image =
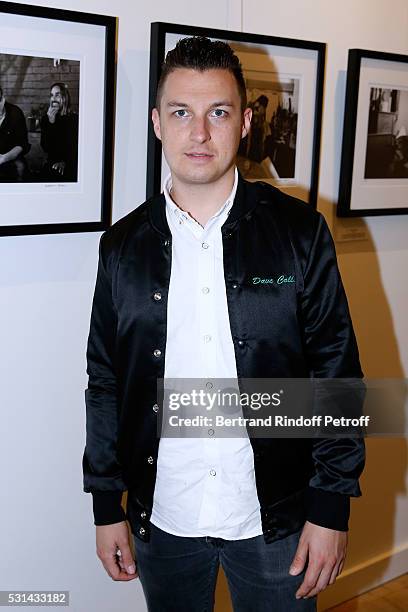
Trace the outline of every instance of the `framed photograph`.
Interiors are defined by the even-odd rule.
[[[339,217],[398,214],[408,214],[408,56],[389,53],[357,49],[349,50],[341,165],[337,213]]]
[[[237,159],[237,165],[244,178],[251,181],[261,180],[277,186],[282,190],[316,207],[318,176],[325,50],[325,44],[277,37],[157,22],[151,25],[147,186],[147,197],[160,193],[163,181],[169,171],[159,140],[155,137],[150,117],[151,110],[155,105],[155,97],[162,63],[167,52],[174,47],[180,38],[197,35],[225,41],[231,46],[241,62],[247,90],[248,106],[254,109],[250,134],[241,141]]]
[[[0,4],[0,235],[12,235],[93,231],[102,231],[110,225],[111,215],[115,72],[116,17],[112,17],[4,2]]]

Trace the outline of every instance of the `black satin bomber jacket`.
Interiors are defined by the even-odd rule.
[[[111,524],[127,519],[134,534],[143,541],[150,541],[149,521],[152,509],[159,441],[157,434],[157,378],[163,378],[166,348],[167,298],[171,268],[172,240],[165,213],[165,198],[162,194],[147,201],[104,232],[100,239],[98,268],[87,348],[88,387],[85,392],[86,408],[86,444],[83,456],[84,491],[92,493],[95,525]],[[235,353],[238,378],[363,378],[357,346],[345,294],[338,269],[333,241],[324,217],[310,206],[262,182],[249,183],[239,175],[236,196],[229,215],[222,227],[224,272],[230,324]],[[361,496],[358,479],[364,467],[365,451],[363,438],[266,439],[250,438],[254,456],[255,475],[264,539],[268,544],[300,529],[306,520],[331,529],[347,531],[351,496]],[[283,274],[296,280],[283,288],[273,284],[252,285],[252,277],[272,278]],[[126,513],[121,506],[122,493],[128,490]],[[163,297],[159,300],[153,298],[156,291]]]

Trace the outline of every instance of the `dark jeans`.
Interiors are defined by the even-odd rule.
[[[296,577],[289,575],[288,571],[296,550],[300,535],[300,531],[273,543],[266,544],[262,535],[242,540],[226,540],[210,537],[181,537],[172,535],[151,524],[151,535],[149,543],[134,537],[137,568],[147,603],[149,612],[209,612],[213,610],[216,581],[220,562],[226,576],[233,604],[234,612],[277,612],[306,611],[311,612],[316,610],[316,598],[296,600],[295,593],[303,580],[304,572]]]

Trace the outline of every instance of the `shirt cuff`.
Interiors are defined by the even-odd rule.
[[[113,524],[126,520],[126,514],[121,505],[123,491],[92,491],[93,504],[94,522],[96,526]]]
[[[307,520],[314,524],[331,529],[341,531],[348,531],[348,522],[350,514],[350,496],[336,492],[332,492],[310,486],[307,493]]]

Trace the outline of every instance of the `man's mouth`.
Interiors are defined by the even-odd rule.
[[[213,155],[208,153],[194,152],[190,152],[192,153],[186,153],[186,155],[190,158],[204,159],[208,159],[213,157]]]

